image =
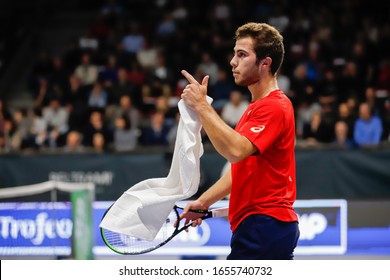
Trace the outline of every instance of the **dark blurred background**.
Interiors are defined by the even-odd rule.
[[[389,12],[387,5],[379,1],[336,0],[324,1],[225,1],[166,0],[144,1],[139,0],[63,1],[17,1],[2,1],[0,13],[1,24],[0,39],[0,153],[37,152],[128,151],[147,146],[168,146],[174,142],[173,132],[175,128],[178,97],[185,83],[180,74],[180,69],[186,69],[200,79],[207,73],[211,76],[209,93],[214,99],[214,107],[222,114],[224,107],[234,104],[238,112],[246,106],[249,96],[245,88],[236,88],[232,81],[230,61],[232,53],[234,30],[247,21],[267,22],[278,28],[284,36],[286,51],[285,61],[279,77],[279,85],[292,100],[296,111],[298,147],[311,147],[338,146],[350,148],[385,146],[389,144],[390,36]],[[370,120],[369,128],[357,125],[359,118]],[[235,117],[223,116],[230,125],[235,126]]]

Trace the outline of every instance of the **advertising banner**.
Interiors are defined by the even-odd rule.
[[[295,256],[306,255],[365,255],[378,255],[390,257],[390,218],[387,210],[390,206],[390,201],[384,202],[362,202],[365,206],[366,218],[354,209],[362,209],[354,202],[348,202],[344,200],[298,200],[295,206],[300,222],[300,238],[295,252]],[[76,242],[78,247],[85,245],[88,249],[88,230],[83,233],[76,231],[78,217],[72,217],[71,203],[67,202],[45,203],[29,203],[0,203],[0,256],[52,256],[71,257],[72,240],[78,235]],[[183,232],[165,246],[143,256],[148,257],[166,256],[188,258],[212,258],[226,256],[230,250],[229,246],[231,234],[229,223],[226,218],[214,218],[203,221],[200,227],[190,229],[188,233]],[[97,201],[93,203],[92,228],[93,252],[94,258],[109,258],[118,256],[105,245],[100,236],[99,225],[101,218],[113,201]],[[87,259],[91,258],[87,249],[79,249],[84,253],[74,257]],[[370,217],[370,207],[377,212],[376,221]],[[223,207],[227,206],[227,201],[220,201],[214,207]],[[89,219],[85,218],[82,226],[86,229]],[[86,214],[76,210],[77,216]]]

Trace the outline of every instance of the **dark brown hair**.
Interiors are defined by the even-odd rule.
[[[254,41],[254,50],[256,54],[258,62],[259,61],[269,56],[272,60],[271,69],[271,74],[276,74],[281,66],[283,62],[285,50],[284,51],[283,37],[277,29],[265,23],[257,23],[251,22],[245,24],[241,26],[236,30],[235,37],[236,40],[247,37],[251,37]]]

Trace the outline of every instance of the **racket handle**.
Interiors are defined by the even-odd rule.
[[[229,208],[227,207],[223,208],[221,208],[213,209],[211,210],[212,214],[212,217],[224,217],[228,216],[228,212]]]

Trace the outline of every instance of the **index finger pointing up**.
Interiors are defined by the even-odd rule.
[[[199,84],[197,80],[190,74],[185,70],[182,70],[181,72],[186,79],[187,79],[190,84]]]

